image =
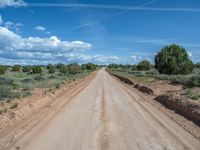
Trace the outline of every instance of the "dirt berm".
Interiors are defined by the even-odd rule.
[[[156,100],[168,108],[174,110],[178,113],[200,125],[200,105],[197,103],[186,99],[182,99],[178,97],[173,97],[166,95],[160,95],[155,98],[155,100]]]
[[[148,93],[147,94],[156,96],[154,99],[169,109],[173,110],[177,113],[180,114],[188,119],[192,121],[198,125],[200,125],[200,105],[197,103],[193,101],[186,99],[185,99],[182,97],[173,97],[166,94],[158,95],[153,94],[155,93],[152,89],[146,86],[138,84],[135,84],[133,80],[129,78],[123,77],[115,74],[111,74],[118,78],[122,81],[128,84],[133,85],[135,86],[133,87],[144,93]]]

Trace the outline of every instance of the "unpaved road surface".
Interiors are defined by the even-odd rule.
[[[193,149],[200,150],[200,141],[195,138],[180,127],[161,112],[128,88],[112,77],[102,68],[96,75],[92,81],[75,96],[71,98],[70,102],[63,108],[50,120],[48,120],[45,126],[36,125],[17,140],[9,149],[32,150],[152,150],[191,150]]]

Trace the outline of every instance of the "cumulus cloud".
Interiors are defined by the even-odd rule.
[[[23,1],[25,0],[0,0],[0,8],[9,7],[13,6],[11,7],[17,7],[26,6],[27,4]]]
[[[40,26],[36,26],[34,29],[34,30],[39,31],[45,31],[47,29],[45,27],[38,25]]]
[[[5,27],[0,26],[0,63],[12,65],[13,64],[40,64],[57,63],[61,62],[62,63],[67,63],[76,62],[81,63],[92,62],[100,64],[104,64],[115,63],[119,62],[119,58],[116,56],[93,55],[84,54],[85,50],[89,49],[93,46],[89,43],[88,43],[81,41],[64,41],[55,36],[47,37],[49,38],[31,37],[22,37],[21,35],[17,34]]]
[[[21,28],[22,26],[23,28],[23,24],[21,23],[14,23],[10,21],[6,21],[5,23],[4,21],[4,26],[8,29],[13,29],[17,32],[19,32]]]
[[[72,42],[67,41],[63,41],[58,38],[59,37],[53,36],[52,36],[48,38],[32,37],[24,38],[17,34],[4,27],[0,27],[0,49],[3,50],[12,50],[19,51],[42,52],[50,52],[54,53],[70,51],[83,50],[91,48],[92,45],[90,43],[86,43],[81,41],[70,41]]]

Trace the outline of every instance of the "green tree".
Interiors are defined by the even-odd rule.
[[[63,64],[62,65],[61,67],[60,65],[60,72],[64,74],[67,74],[68,72],[68,66]]]
[[[80,72],[81,68],[77,63],[71,63],[73,64],[69,64],[68,67],[68,73],[71,74],[76,74]]]
[[[63,68],[65,65],[61,63],[60,63],[56,65],[56,68],[59,69]]]
[[[149,61],[145,60],[144,60],[140,62],[139,62],[137,67],[139,71],[140,70],[149,70],[151,67],[151,65]]]
[[[88,70],[95,70],[96,69],[96,65],[92,63],[87,63],[86,65],[85,63],[85,68]]]
[[[21,67],[20,65],[15,65],[12,67],[12,71],[20,71]]]
[[[189,59],[187,51],[184,48],[174,44],[172,45],[166,46],[163,48],[161,50],[155,57],[155,68],[160,72],[158,73],[167,74],[187,74],[191,73],[193,68],[193,64],[191,60]]]
[[[41,66],[33,66],[32,69],[32,73],[35,74],[43,72],[42,71],[42,70]]]
[[[48,64],[47,66],[47,70],[48,69],[55,67],[51,64]]]
[[[5,66],[1,65],[0,66],[0,76],[1,74],[5,74],[5,73],[7,69]]]
[[[23,66],[22,69],[23,72],[30,72],[32,70],[32,66]]]
[[[54,74],[55,73],[55,69],[56,68],[53,67],[49,68],[48,74],[49,73],[50,74]]]

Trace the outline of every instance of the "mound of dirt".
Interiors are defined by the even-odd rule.
[[[159,102],[168,108],[174,110],[187,118],[193,121],[199,125],[200,125],[200,104],[194,101],[189,100],[179,96],[171,96],[164,94],[156,97],[155,100]]]
[[[119,76],[119,75],[114,74],[112,75],[116,77],[125,83],[130,85],[134,85],[134,82],[130,79],[126,77]]]
[[[154,91],[150,88],[149,87],[137,84],[134,86],[134,87],[142,92],[146,93],[150,95],[153,95],[154,93]]]

